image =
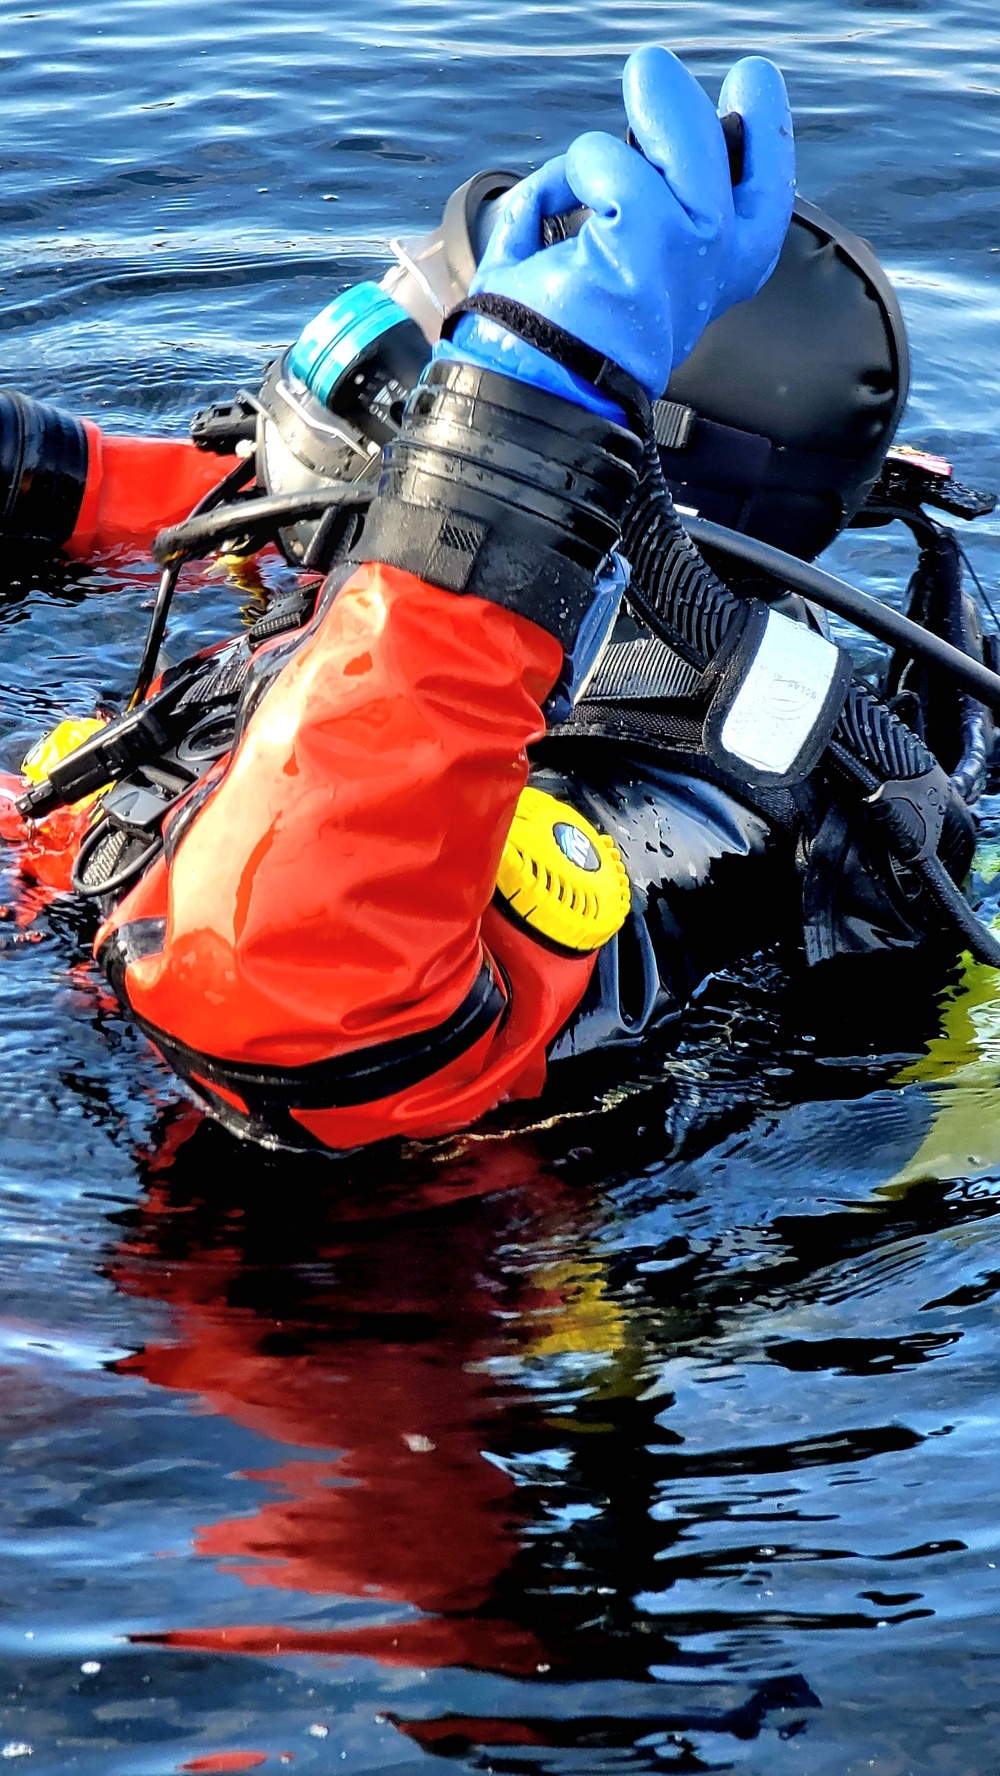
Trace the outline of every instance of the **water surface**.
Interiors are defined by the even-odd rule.
[[[432,1150],[334,1164],[263,1157],[196,1120],[89,971],[86,925],[67,903],[31,915],[8,872],[0,937],[0,1694],[0,1753],[36,1772],[126,1776],[199,1769],[565,1772],[741,1770],[765,1776],[993,1776],[1000,1714],[997,1352],[1000,996],[989,972],[900,980],[867,970],[827,1008],[783,985],[769,959],[710,986],[674,1044],[594,1111],[589,1082],[554,1123],[543,1111]],[[915,377],[905,436],[948,453],[968,480],[998,486],[999,55],[995,6],[891,0],[751,6],[339,0],[339,4],[66,0],[25,11],[0,3],[0,378],[128,431],[182,432],[193,407],[249,378],[340,286],[385,267],[390,236],[427,225],[458,181],[486,163],[526,169],[582,126],[621,127],[616,78],[629,48],[662,35],[711,86],[741,51],[770,51],[786,70],[797,119],[802,191],[874,240],[898,286],[912,335]],[[48,721],[124,684],[141,643],[150,564],[62,571],[9,555],[0,618],[0,736],[8,765]],[[832,560],[862,583],[897,594],[910,564],[904,538],[889,531],[842,540]],[[235,594],[216,584],[180,597],[174,646],[219,635],[238,620]],[[989,587],[998,569],[1000,526],[988,520],[967,541]],[[988,876],[999,856],[989,818],[980,863]]]

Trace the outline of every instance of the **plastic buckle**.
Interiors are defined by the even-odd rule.
[[[952,465],[945,459],[906,445],[894,447],[888,451],[879,480],[869,499],[868,505],[874,509],[884,505],[899,506],[915,511],[922,505],[928,505],[954,516],[969,520],[989,514],[997,504],[997,494],[974,489],[955,480]]]
[[[102,811],[119,828],[132,836],[143,837],[159,832],[165,815],[179,798],[178,794],[172,795],[160,786],[142,781],[140,776],[117,783],[103,798]],[[183,793],[191,785],[187,784],[179,793]]]
[[[257,422],[256,410],[247,402],[238,397],[233,401],[216,403],[196,412],[190,422],[190,435],[195,447],[204,452],[225,455],[234,454],[239,443],[255,441]]]
[[[580,626],[572,651],[565,655],[560,676],[543,709],[548,726],[555,726],[567,721],[576,704],[584,695],[603,657],[619,613],[622,601],[628,586],[630,570],[623,558],[613,551],[595,582],[593,600]]]

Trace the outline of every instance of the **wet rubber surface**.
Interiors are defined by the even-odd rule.
[[[824,996],[788,983],[769,959],[710,986],[670,1047],[626,1081],[582,1081],[506,1129],[499,1122],[438,1150],[381,1153],[348,1165],[268,1158],[197,1121],[90,972],[86,921],[66,902],[38,909],[7,867],[0,937],[0,1755],[36,1772],[120,1776],[199,1770],[606,1772],[667,1770],[992,1776],[998,1765],[1000,1198],[1000,989],[984,969],[934,978],[865,969]],[[181,432],[192,409],[250,377],[339,287],[385,266],[390,236],[429,223],[454,185],[482,164],[528,167],[582,126],[620,127],[616,79],[627,49],[663,30],[711,85],[741,50],[770,50],[786,69],[798,122],[802,191],[872,238],[894,275],[911,331],[916,376],[904,436],[948,454],[968,481],[998,485],[999,75],[994,7],[893,3],[746,8],[408,3],[190,7],[173,0],[0,8],[0,379],[123,429]],[[150,565],[63,569],[7,552],[0,615],[0,762],[10,767],[48,723],[126,685],[142,642]],[[896,528],[839,543],[830,563],[874,590],[900,590],[912,560]],[[239,622],[239,593],[212,581],[180,596],[171,644],[176,653]],[[989,587],[996,570],[998,525],[986,520],[967,539]],[[998,867],[989,817],[979,861],[986,878]]]

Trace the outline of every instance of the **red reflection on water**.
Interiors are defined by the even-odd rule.
[[[63,808],[37,822],[27,823],[17,811],[16,802],[26,788],[23,778],[0,771],[0,839],[13,848],[19,875],[14,906],[18,926],[27,927],[49,903],[71,889],[71,866],[91,818],[90,806]]]
[[[211,1754],[188,1761],[178,1767],[181,1772],[236,1772],[258,1768],[268,1761],[268,1754],[244,1751],[230,1751]],[[283,1761],[290,1761],[291,1754],[286,1754]]]
[[[290,1460],[251,1476],[280,1493],[251,1515],[208,1524],[197,1531],[195,1549],[250,1586],[402,1607],[408,1619],[315,1630],[277,1624],[177,1629],[144,1638],[176,1646],[260,1654],[299,1652],[369,1655],[388,1665],[471,1666],[522,1675],[549,1668],[550,1654],[531,1628],[506,1617],[496,1587],[522,1545],[524,1518],[512,1479],[488,1454],[490,1431],[508,1397],[500,1396],[488,1362],[513,1348],[487,1262],[502,1213],[464,1212],[460,1198],[471,1193],[467,1165],[453,1176],[457,1212],[377,1223],[361,1232],[325,1214],[321,1241],[284,1265],[277,1251],[251,1252],[238,1208],[221,1215],[159,1183],[150,1191],[145,1213],[113,1268],[119,1287],[170,1302],[176,1311],[176,1338],[120,1363],[159,1387],[196,1394],[207,1410],[296,1450],[334,1452],[319,1460]],[[519,1172],[533,1202],[560,1197],[559,1185],[540,1178],[537,1156],[529,1149],[516,1164],[508,1144],[476,1162],[477,1195],[508,1187]],[[173,1141],[168,1168],[183,1154],[184,1142]],[[280,1246],[280,1215],[271,1219]]]

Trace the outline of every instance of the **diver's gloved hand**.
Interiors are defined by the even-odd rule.
[[[794,196],[794,146],[785,86],[777,67],[761,57],[743,59],[727,75],[717,109],[674,54],[655,45],[632,54],[623,73],[626,114],[642,152],[609,135],[590,131],[509,192],[470,289],[518,302],[609,359],[635,379],[651,400],[661,396],[672,369],[690,353],[708,322],[728,307],[753,295],[772,273],[787,230]],[[615,419],[622,410],[589,382],[485,315],[465,315],[435,355],[463,359],[534,384]],[[719,117],[735,110],[744,120],[744,174],[734,190]],[[544,247],[542,221],[583,205],[593,210],[575,237]]]

